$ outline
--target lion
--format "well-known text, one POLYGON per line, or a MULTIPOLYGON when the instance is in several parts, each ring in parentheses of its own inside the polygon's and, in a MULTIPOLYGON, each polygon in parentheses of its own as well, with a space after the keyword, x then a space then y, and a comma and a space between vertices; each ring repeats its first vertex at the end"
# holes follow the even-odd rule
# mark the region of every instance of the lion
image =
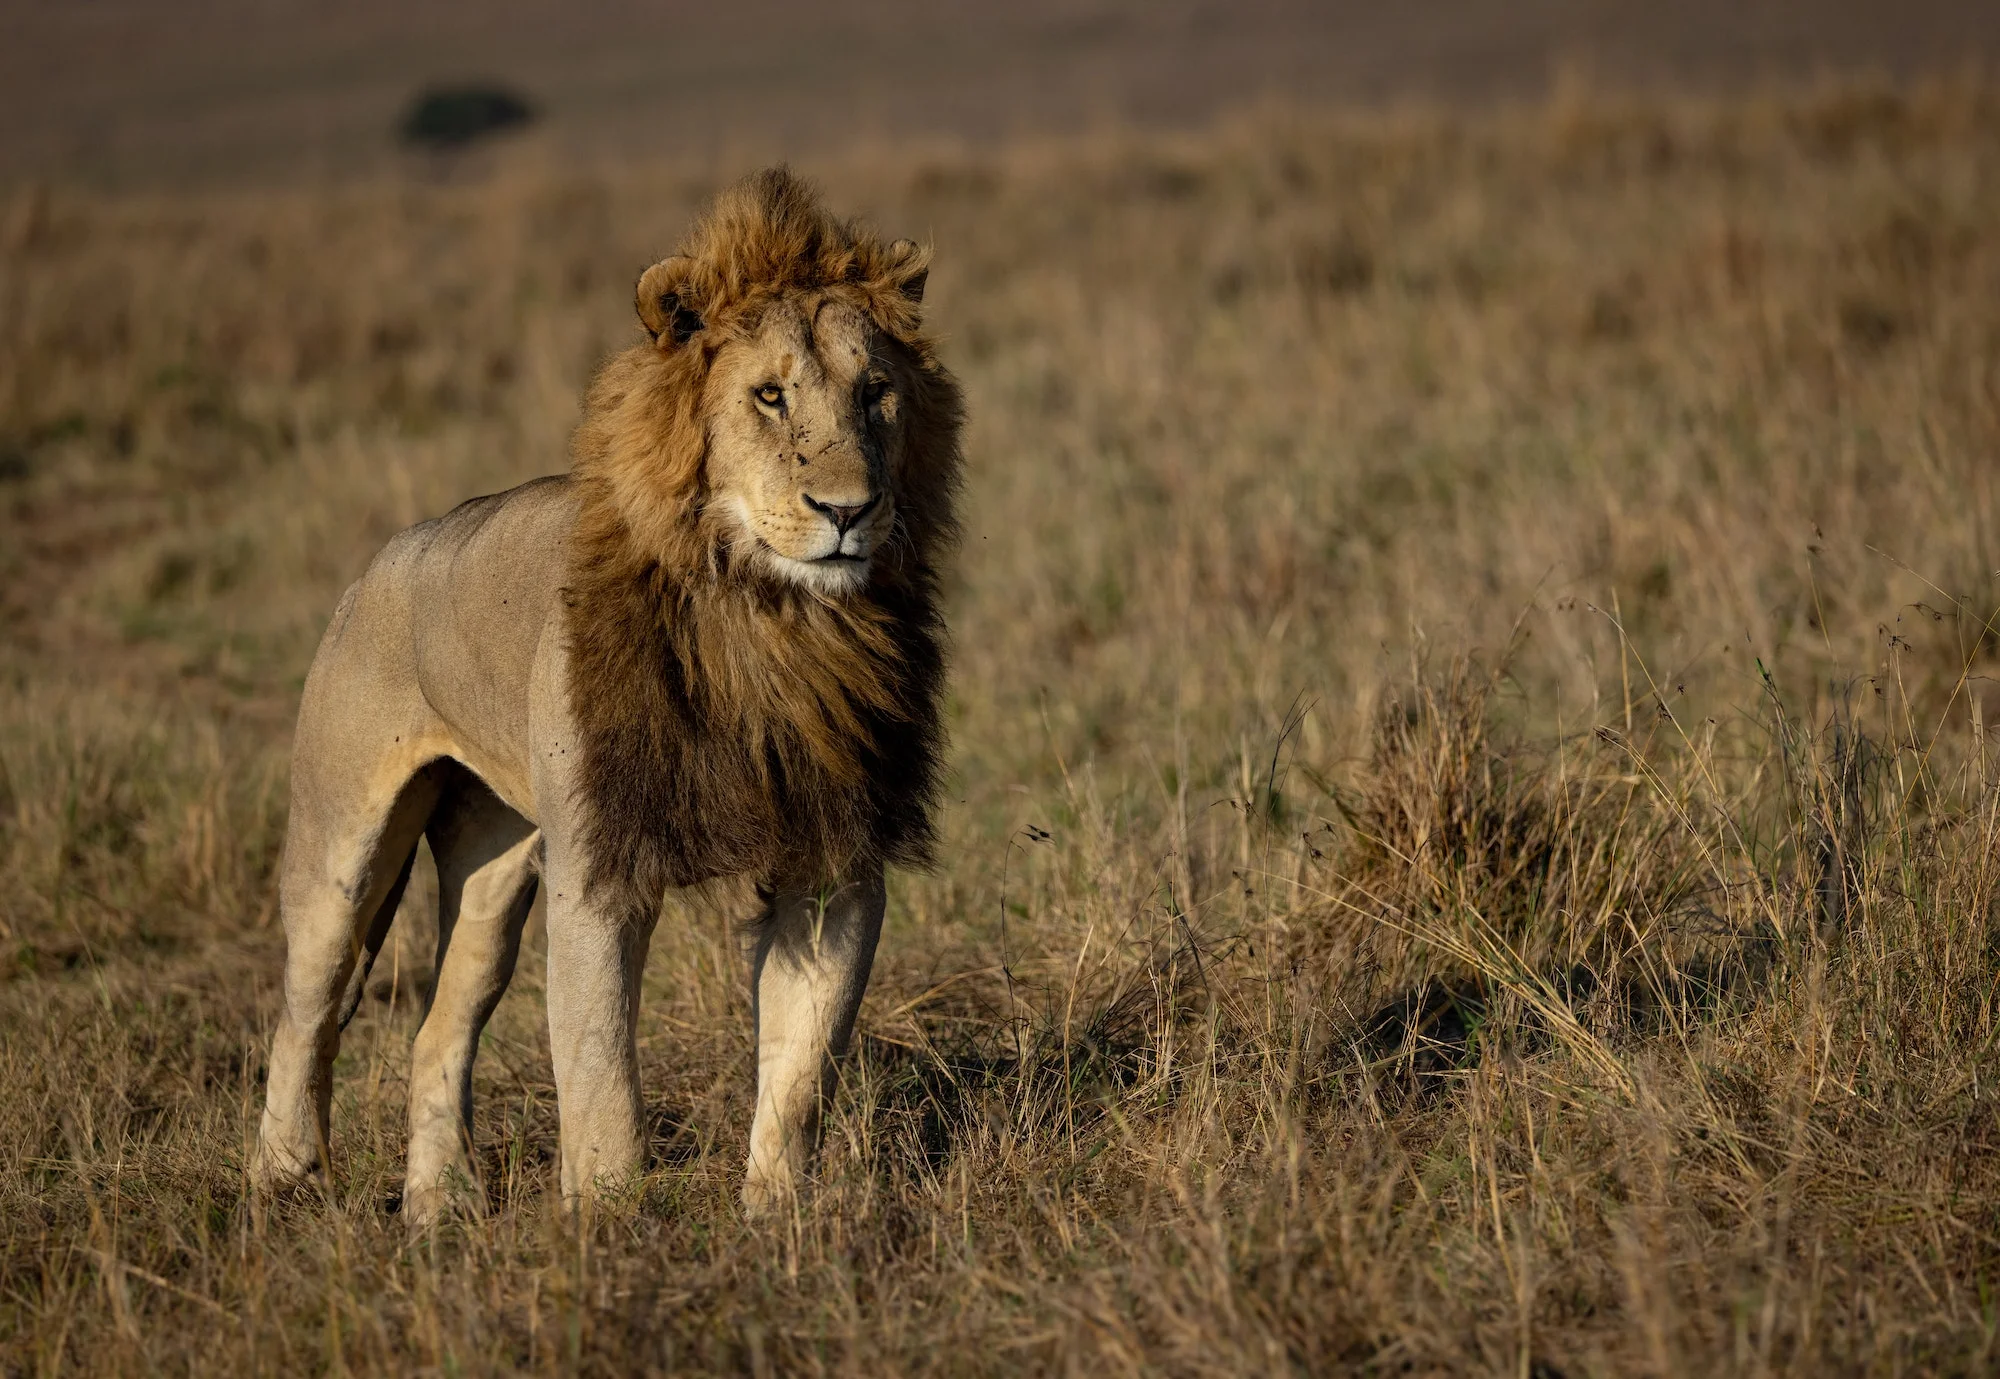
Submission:
POLYGON ((742 1202, 755 1215, 796 1194, 871 970, 885 905, 884 867, 929 865, 943 738, 939 561, 956 536, 962 394, 920 325, 930 250, 833 217, 807 183, 778 168, 722 192, 674 255, 644 270, 635 293, 645 339, 606 361, 590 386, 567 473, 469 502, 393 537, 339 602, 307 676, 299 712, 279 894, 288 951, 255 1167, 258 1182, 275 1189, 326 1169, 332 1064, 409 877, 419 838, 429 839, 440 881, 435 986, 413 1050, 404 1213, 429 1222, 471 1181, 471 1072, 481 1030, 509 981, 537 885, 547 892, 547 1014, 559 1103, 561 1196, 571 1207, 642 1171, 647 1143, 635 1043, 642 962, 668 890, 748 876, 762 905, 749 945, 758 1070, 742 1202))

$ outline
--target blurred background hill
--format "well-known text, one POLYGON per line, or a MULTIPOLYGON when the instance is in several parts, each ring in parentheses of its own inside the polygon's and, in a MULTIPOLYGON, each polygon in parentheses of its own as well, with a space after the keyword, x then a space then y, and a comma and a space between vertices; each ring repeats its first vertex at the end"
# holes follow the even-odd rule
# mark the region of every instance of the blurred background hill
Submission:
POLYGON ((478 5, 429 0, 189 0, 12 0, 0 10, 0 176, 125 183, 255 179, 371 169, 392 156, 386 135, 417 88, 438 80, 489 79, 516 85, 546 109, 546 136, 563 154, 808 156, 873 136, 977 141, 1105 124, 1200 125, 1221 111, 1257 102, 1349 107, 1416 100, 1463 104, 1536 96, 1566 69, 1611 86, 1717 90, 1833 72, 1902 76, 2000 54, 2000 5, 1934 0, 1693 0, 1664 6, 1585 0, 1438 0, 1420 5, 1298 0, 1167 0, 1154 4, 1059 0, 980 5, 899 0, 836 6, 787 0, 652 5, 631 0, 500 0, 478 5))

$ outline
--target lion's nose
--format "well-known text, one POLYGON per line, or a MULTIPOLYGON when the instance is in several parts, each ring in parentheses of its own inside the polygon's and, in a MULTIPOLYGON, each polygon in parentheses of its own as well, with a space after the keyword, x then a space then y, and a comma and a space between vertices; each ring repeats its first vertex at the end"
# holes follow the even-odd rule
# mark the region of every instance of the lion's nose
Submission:
POLYGON ((879 495, 859 504, 834 504, 822 502, 809 495, 801 495, 808 508, 824 516, 835 526, 838 533, 844 536, 851 527, 874 508, 879 500, 879 495))

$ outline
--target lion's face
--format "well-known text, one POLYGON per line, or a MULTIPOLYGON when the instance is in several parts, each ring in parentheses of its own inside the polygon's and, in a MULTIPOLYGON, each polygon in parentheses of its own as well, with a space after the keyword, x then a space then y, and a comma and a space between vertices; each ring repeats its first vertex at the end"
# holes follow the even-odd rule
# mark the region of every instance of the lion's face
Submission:
POLYGON ((779 296, 749 325, 717 350, 703 391, 709 508, 735 558, 780 578, 832 596, 860 590, 896 522, 895 479, 902 445, 898 417, 899 352, 858 306, 838 295, 801 293, 779 296))

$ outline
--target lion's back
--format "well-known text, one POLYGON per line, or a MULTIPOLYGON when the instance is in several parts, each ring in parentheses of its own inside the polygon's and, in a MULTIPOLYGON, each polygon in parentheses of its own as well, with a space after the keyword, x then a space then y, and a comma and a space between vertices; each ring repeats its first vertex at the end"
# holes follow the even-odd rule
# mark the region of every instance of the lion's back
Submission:
POLYGON ((321 652, 355 635, 414 643, 448 616, 462 611, 478 617, 491 598, 519 615, 521 596, 550 595, 561 577, 561 565, 575 513, 574 485, 566 476, 544 476, 502 492, 468 499, 445 513, 407 527, 387 540, 336 606, 321 652))

